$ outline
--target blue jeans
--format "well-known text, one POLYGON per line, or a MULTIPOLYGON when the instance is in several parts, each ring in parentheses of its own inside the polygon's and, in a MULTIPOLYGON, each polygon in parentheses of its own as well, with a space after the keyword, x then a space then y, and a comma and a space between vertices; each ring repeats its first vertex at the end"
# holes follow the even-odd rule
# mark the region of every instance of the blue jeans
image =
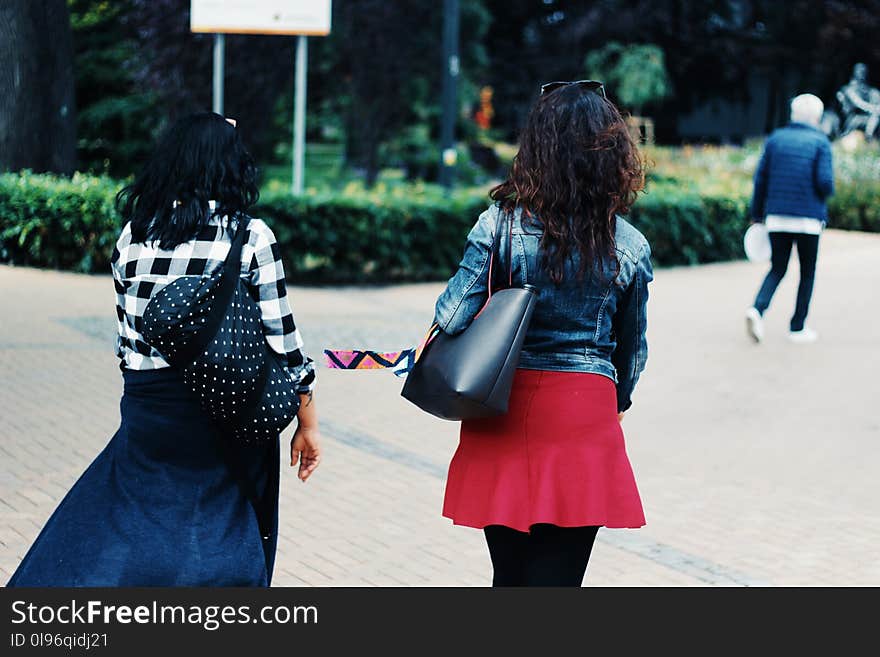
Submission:
POLYGON ((800 281, 797 294, 796 307, 790 322, 790 331, 798 331, 803 330, 812 294, 814 282, 819 240, 819 235, 795 233, 773 232, 769 235, 772 249, 771 270, 766 276, 755 300, 754 307, 763 315, 769 306, 776 289, 786 273, 792 248, 796 243, 800 270, 800 281))

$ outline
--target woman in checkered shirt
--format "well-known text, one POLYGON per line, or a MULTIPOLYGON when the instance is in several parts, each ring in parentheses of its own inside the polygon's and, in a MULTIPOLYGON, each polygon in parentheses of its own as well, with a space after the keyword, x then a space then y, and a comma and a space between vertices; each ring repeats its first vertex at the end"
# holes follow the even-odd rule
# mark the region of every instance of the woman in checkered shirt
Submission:
MULTIPOLYGON (((14 586, 268 586, 271 580, 277 536, 279 450, 277 440, 267 449, 231 445, 210 421, 180 375, 143 336, 143 313, 152 296, 181 276, 203 277, 218 272, 229 252, 236 222, 258 199, 255 166, 232 122, 210 112, 182 118, 168 131, 136 180, 119 194, 120 211, 125 221, 112 258, 118 325, 117 350, 124 378, 120 428, 55 511, 8 584, 14 586), (271 519, 268 531, 258 526, 257 512, 271 519), (256 490, 258 500, 247 499, 246 490, 256 490)), ((241 257, 240 274, 260 310, 263 333, 268 347, 279 355, 301 398, 298 425, 291 441, 291 466, 298 465, 298 477, 306 482, 320 461, 318 424, 313 392, 315 374, 312 361, 305 356, 288 299, 280 251, 272 230, 260 219, 250 219, 241 257)))

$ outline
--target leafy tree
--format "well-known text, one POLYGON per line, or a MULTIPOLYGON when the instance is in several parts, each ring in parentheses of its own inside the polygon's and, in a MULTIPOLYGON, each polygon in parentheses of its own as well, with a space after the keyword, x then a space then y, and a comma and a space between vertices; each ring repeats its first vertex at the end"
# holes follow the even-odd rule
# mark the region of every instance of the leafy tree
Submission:
MULTIPOLYGON (((316 44, 315 68, 310 79, 310 102, 332 104, 343 118, 347 164, 363 171, 368 185, 374 182, 382 165, 390 159, 404 164, 413 171, 425 172, 432 168, 424 164, 428 152, 432 158, 440 157, 436 147, 442 74, 442 13, 437 3, 419 2, 404 3, 381 0, 351 0, 333 3, 333 29, 330 36, 316 44)), ((476 98, 476 87, 473 81, 488 61, 482 39, 491 19, 482 0, 461 0, 460 51, 462 78, 459 85, 459 105, 465 107, 476 98)))
POLYGON ((100 0, 68 0, 74 37, 74 62, 77 105, 77 146, 80 168, 94 172, 106 172, 118 176, 126 176, 133 172, 149 152, 152 140, 163 118, 153 93, 145 89, 135 78, 138 55, 135 29, 124 19, 132 4, 126 0, 111 2, 100 0))
MULTIPOLYGON (((659 140, 674 141, 677 117, 710 99, 767 104, 766 128, 784 121, 791 90, 814 92, 833 106, 834 91, 848 79, 855 61, 868 63, 872 84, 880 85, 880 0, 595 0, 461 0, 460 139, 476 139, 468 113, 484 84, 494 87, 494 123, 502 137, 512 141, 542 82, 584 77, 584 65, 607 81, 609 96, 639 113, 649 105, 659 140), (767 98, 752 98, 754 76, 765 77, 767 98)), ((143 157, 156 130, 181 113, 211 108, 212 36, 189 33, 189 0, 2 0, 0 10, 0 166, 72 171, 74 114, 79 159, 85 168, 125 176, 143 157), (74 37, 71 49, 66 7, 70 8, 74 37), (14 94, 12 71, 24 75, 14 94), (74 113, 71 68, 74 74, 77 109, 74 113)), ((346 163, 373 182, 383 166, 402 166, 410 176, 432 178, 436 171, 442 68, 442 12, 437 2, 387 2, 383 0, 341 0, 333 3, 333 31, 329 37, 309 39, 309 140, 336 140, 344 145, 346 163)), ((228 35, 226 53, 226 114, 235 117, 259 161, 267 163, 284 155, 290 140, 293 86, 294 38, 228 35)))
MULTIPOLYGON (((849 78, 853 61, 866 61, 876 85, 880 72, 880 0, 786 0, 599 0, 587 3, 576 0, 486 0, 493 22, 486 39, 491 58, 488 81, 496 90, 497 119, 506 126, 509 136, 513 138, 541 82, 582 77, 584 55, 614 41, 624 45, 652 43, 663 51, 671 88, 676 91, 652 109, 660 139, 675 140, 676 118, 701 103, 715 99, 744 103, 768 102, 767 128, 772 128, 786 117, 788 94, 792 85, 827 99, 849 78), (753 98, 749 80, 758 75, 768 80, 767 98, 753 98)), ((609 84, 610 97, 620 100, 618 89, 609 84)))
POLYGON ((618 42, 611 42, 587 56, 585 62, 589 77, 602 80, 614 86, 617 96, 623 105, 633 108, 636 114, 640 114, 644 105, 665 99, 671 92, 670 83, 666 69, 663 50, 652 44, 635 44, 623 45, 618 42))
MULTIPOLYGON (((379 0, 350 0, 334 2, 331 35, 309 40, 308 112, 342 130, 347 164, 362 170, 368 182, 374 181, 386 155, 395 158, 402 152, 391 143, 409 140, 425 133, 412 127, 437 123, 441 70, 441 13, 433 2, 402 3, 379 0)), ((136 29, 138 42, 138 80, 161 100, 161 106, 169 118, 193 109, 210 107, 212 36, 189 33, 189 0, 130 0, 132 8, 125 17, 136 29)), ((267 161, 284 152, 289 140, 295 39, 288 37, 226 35, 226 114, 237 118, 259 160, 267 161)), ((482 0, 461 0, 462 71, 472 71, 486 60, 481 38, 489 19, 482 0)), ((311 138, 323 137, 313 122, 307 126, 311 138)))

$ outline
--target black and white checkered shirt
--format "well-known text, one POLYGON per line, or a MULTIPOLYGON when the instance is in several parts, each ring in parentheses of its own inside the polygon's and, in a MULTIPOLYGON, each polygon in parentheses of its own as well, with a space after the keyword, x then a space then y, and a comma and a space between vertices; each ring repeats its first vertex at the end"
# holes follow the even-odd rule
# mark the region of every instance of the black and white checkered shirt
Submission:
MULTIPOLYGON (((222 266, 231 246, 225 219, 213 218, 193 239, 170 250, 159 249, 156 243, 131 243, 131 224, 126 224, 116 244, 111 264, 117 298, 116 305, 118 324, 117 351, 124 369, 147 370, 170 367, 157 349, 146 343, 142 334, 144 311, 152 296, 168 284, 183 276, 210 276, 222 266)), ((289 305, 280 251, 273 232, 261 219, 251 219, 241 257, 241 274, 261 312, 263 332, 268 346, 286 359, 286 369, 297 386, 298 392, 305 394, 313 389, 315 376, 313 362, 302 353, 302 340, 289 305)))

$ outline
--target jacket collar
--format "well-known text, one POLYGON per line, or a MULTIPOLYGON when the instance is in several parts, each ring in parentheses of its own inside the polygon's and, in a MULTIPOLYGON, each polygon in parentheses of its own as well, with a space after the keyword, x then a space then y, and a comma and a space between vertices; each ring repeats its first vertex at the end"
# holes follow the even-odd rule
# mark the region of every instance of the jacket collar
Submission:
POLYGON ((792 121, 788 123, 788 127, 807 129, 817 131, 821 131, 818 127, 813 125, 801 122, 796 121, 792 121))

